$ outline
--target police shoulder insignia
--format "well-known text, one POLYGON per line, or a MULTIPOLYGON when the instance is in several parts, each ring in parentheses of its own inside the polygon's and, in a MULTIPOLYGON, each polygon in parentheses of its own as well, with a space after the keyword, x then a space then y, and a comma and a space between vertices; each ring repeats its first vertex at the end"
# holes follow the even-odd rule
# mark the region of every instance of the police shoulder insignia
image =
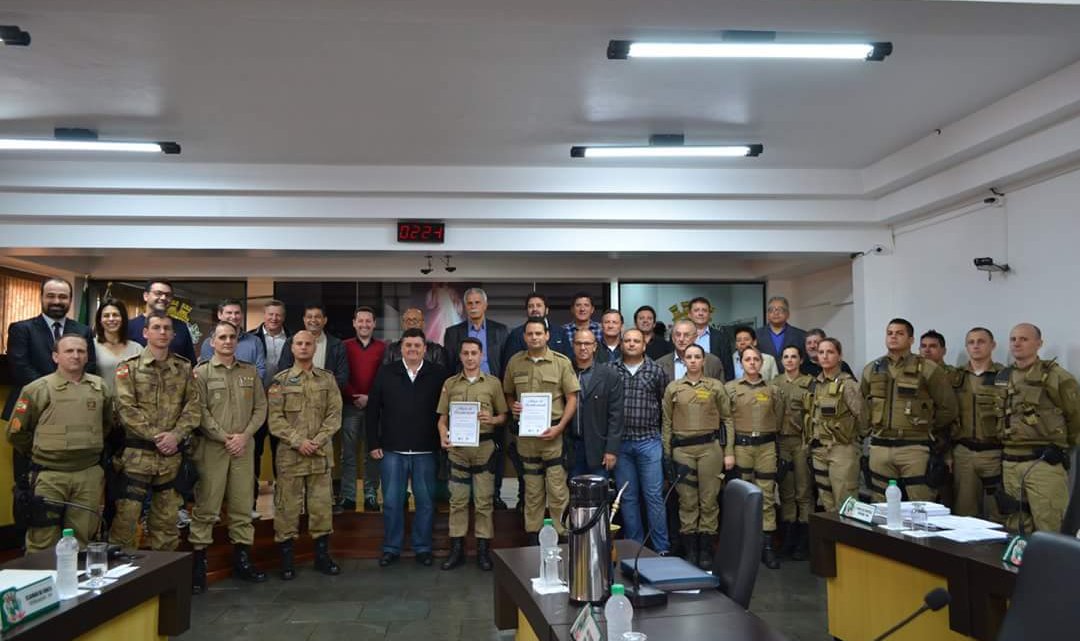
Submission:
POLYGON ((29 407, 29 403, 26 397, 20 397, 16 404, 14 408, 14 412, 21 414, 26 413, 29 407))
POLYGON ((281 384, 274 382, 270 387, 267 393, 271 396, 279 396, 282 394, 281 389, 281 384))
POLYGON ((127 363, 122 363, 117 366, 116 373, 116 378, 127 378, 129 375, 129 367, 127 363))
POLYGON ((10 433, 13 434, 18 433, 21 429, 21 419, 18 417, 12 417, 12 419, 10 420, 8 428, 10 433))

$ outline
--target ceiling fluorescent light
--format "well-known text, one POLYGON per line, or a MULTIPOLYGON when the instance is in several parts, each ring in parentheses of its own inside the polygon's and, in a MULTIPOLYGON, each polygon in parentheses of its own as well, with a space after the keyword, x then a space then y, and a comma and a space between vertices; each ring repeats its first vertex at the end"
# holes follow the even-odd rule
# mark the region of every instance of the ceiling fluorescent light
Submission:
POLYGON ((668 42, 638 42, 612 39, 609 43, 607 54, 609 59, 648 58, 727 58, 740 59, 753 58, 776 59, 812 59, 880 61, 892 53, 893 45, 887 42, 853 44, 825 43, 759 42, 714 42, 710 43, 668 42))
POLYGON ((174 155, 181 153, 180 145, 175 142, 145 142, 99 141, 95 131, 86 129, 56 128, 54 132, 54 139, 28 139, 0 138, 0 151, 85 151, 108 152, 159 153, 174 155))
POLYGON ((0 25, 0 45, 7 46, 29 46, 31 38, 29 33, 20 29, 19 27, 12 25, 0 25))
POLYGON ((655 145, 645 146, 603 146, 597 147, 577 146, 571 147, 571 158, 710 158, 733 157, 756 157, 762 153, 764 145, 758 144, 724 146, 704 145, 674 146, 655 145))

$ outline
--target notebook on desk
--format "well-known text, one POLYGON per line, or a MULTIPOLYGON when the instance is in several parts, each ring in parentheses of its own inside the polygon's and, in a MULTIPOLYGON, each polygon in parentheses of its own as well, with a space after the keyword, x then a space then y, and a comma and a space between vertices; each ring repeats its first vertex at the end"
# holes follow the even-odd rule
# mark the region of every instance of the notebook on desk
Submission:
MULTIPOLYGON (((638 571, 642 583, 646 583, 660 590, 667 591, 717 588, 719 583, 717 578, 683 559, 676 556, 639 558, 638 571)), ((620 566, 624 575, 632 578, 634 573, 634 559, 623 559, 620 566)))

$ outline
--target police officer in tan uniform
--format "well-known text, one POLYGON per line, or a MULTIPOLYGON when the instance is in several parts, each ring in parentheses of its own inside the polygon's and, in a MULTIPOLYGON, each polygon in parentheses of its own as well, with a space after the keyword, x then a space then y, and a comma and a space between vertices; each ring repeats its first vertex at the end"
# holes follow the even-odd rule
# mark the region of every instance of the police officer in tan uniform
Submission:
POLYGON ((196 365, 193 372, 202 410, 202 421, 195 438, 193 452, 199 478, 195 491, 195 504, 188 539, 194 549, 192 592, 198 595, 206 590, 206 549, 213 541, 212 529, 227 497, 229 539, 233 544, 233 576, 250 582, 264 582, 267 575, 255 567, 249 551, 254 542, 254 530, 249 512, 250 498, 254 490, 254 466, 252 437, 264 422, 267 410, 266 398, 258 371, 252 363, 238 361, 235 356, 239 332, 237 326, 228 321, 218 321, 209 340, 214 356, 196 365))
POLYGON ((667 385, 662 402, 662 440, 665 461, 669 461, 678 479, 680 530, 686 560, 705 569, 711 568, 719 516, 718 501, 725 471, 735 467, 734 436, 729 399, 722 381, 704 376, 705 351, 700 345, 692 344, 686 348, 683 357, 686 364, 686 376, 667 385))
POLYGON ((570 359, 548 348, 548 328, 543 318, 531 317, 524 324, 524 338, 528 350, 513 355, 506 367, 503 384, 507 403, 516 418, 521 413, 520 393, 550 393, 552 427, 538 437, 518 436, 518 452, 523 463, 525 483, 525 530, 534 541, 542 525, 546 505, 549 510, 557 531, 563 535, 562 516, 569 502, 566 471, 563 460, 563 433, 576 411, 579 384, 570 359))
POLYGON ((815 483, 819 491, 819 501, 826 512, 837 512, 846 500, 858 496, 861 444, 868 431, 863 399, 857 383, 852 376, 842 371, 842 345, 836 338, 823 338, 818 344, 817 355, 822 371, 809 385, 804 403, 807 409, 806 420, 811 439, 809 444, 815 483))
POLYGON ((886 327, 887 354, 867 364, 863 371, 860 390, 867 404, 871 431, 871 442, 869 463, 874 501, 883 501, 885 488, 890 480, 897 480, 905 500, 928 501, 936 499, 936 489, 929 487, 927 475, 932 450, 946 442, 957 414, 956 398, 941 367, 910 351, 914 341, 914 328, 906 319, 895 318, 886 327))
POLYGON ((315 569, 327 575, 337 575, 341 570, 329 554, 329 537, 333 530, 332 523, 333 494, 331 474, 333 462, 333 435, 341 429, 343 401, 333 373, 313 366, 317 338, 309 331, 303 330, 292 336, 291 349, 294 360, 293 366, 276 374, 268 392, 270 433, 279 439, 278 447, 274 526, 275 538, 282 553, 281 578, 286 581, 295 578, 293 541, 299 534, 299 517, 306 500, 309 532, 315 543, 315 569))
MULTIPOLYGON (((1003 446, 1002 464, 1004 492, 999 494, 1001 511, 1006 515, 1008 529, 1029 533, 1035 530, 1059 532, 1069 497, 1066 466, 1069 449, 1080 445, 1080 386, 1075 378, 1055 362, 1040 359, 1038 353, 1042 345, 1041 330, 1033 324, 1021 323, 1010 331, 1010 352, 1015 362, 997 373, 993 389, 998 407, 996 424, 1003 446)), ((991 391, 982 387, 984 393, 991 391)))
POLYGON ((744 346, 739 359, 745 375, 724 385, 730 401, 734 431, 734 450, 736 462, 732 472, 735 477, 753 481, 763 492, 763 545, 761 553, 762 561, 769 569, 779 569, 779 564, 772 546, 772 536, 776 529, 776 475, 778 463, 778 449, 777 436, 784 420, 785 400, 780 389, 761 376, 763 358, 756 346, 744 346))
POLYGON ((954 369, 949 375, 958 400, 959 416, 953 427, 952 467, 955 491, 955 496, 952 511, 961 516, 977 516, 1003 523, 995 498, 1002 485, 1002 444, 998 437, 996 408, 992 397, 980 393, 984 385, 992 390, 997 373, 1005 367, 992 359, 996 343, 990 330, 979 326, 968 331, 965 338, 965 346, 969 359, 966 367, 954 369), (978 403, 981 397, 990 402, 978 403))
POLYGON ((71 527, 82 546, 92 539, 99 526, 98 510, 102 497, 104 478, 100 462, 105 437, 113 426, 113 400, 101 377, 85 373, 88 357, 87 341, 82 336, 66 335, 54 342, 52 354, 57 370, 28 384, 21 391, 7 428, 8 439, 16 451, 31 460, 31 491, 47 503, 32 505, 26 536, 27 554, 50 549, 59 539, 63 528, 71 527), (72 503, 83 508, 48 503, 50 501, 72 503))
POLYGON ((810 434, 804 430, 804 419, 806 411, 804 404, 806 394, 813 377, 800 371, 804 359, 801 347, 791 345, 783 349, 780 360, 784 371, 771 381, 782 390, 786 405, 785 417, 779 434, 779 449, 778 480, 781 518, 780 527, 784 542, 781 555, 798 561, 805 560, 808 555, 808 519, 813 510, 812 476, 810 472, 808 443, 810 434))
POLYGON ((451 570, 465 563, 464 538, 468 531, 470 489, 475 505, 475 532, 477 540, 477 563, 482 570, 491 571, 490 542, 494 535, 493 525, 494 465, 494 429, 507 421, 508 409, 499 378, 481 372, 483 344, 476 338, 467 337, 461 340, 459 356, 463 371, 444 382, 438 404, 438 426, 442 448, 447 449, 451 468, 449 481, 450 499, 449 534, 451 539, 451 554, 441 566, 442 570, 451 570), (450 405, 454 402, 479 402, 479 446, 456 446, 451 444, 449 432, 450 405))
POLYGON ((129 548, 134 547, 137 522, 146 496, 152 496, 148 522, 151 549, 171 551, 178 547, 177 513, 182 499, 172 484, 181 465, 180 447, 201 421, 201 411, 189 361, 168 350, 175 333, 172 319, 163 311, 152 311, 147 316, 143 334, 148 346, 139 354, 124 360, 116 367, 115 404, 118 416, 125 431, 125 448, 119 456, 118 467, 124 478, 124 489, 120 492, 109 537, 110 542, 129 548))

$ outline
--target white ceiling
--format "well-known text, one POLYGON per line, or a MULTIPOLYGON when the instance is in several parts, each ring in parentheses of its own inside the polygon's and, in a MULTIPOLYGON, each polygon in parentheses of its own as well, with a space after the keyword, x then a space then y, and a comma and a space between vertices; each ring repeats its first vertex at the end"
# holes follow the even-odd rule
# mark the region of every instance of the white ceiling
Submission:
POLYGON ((104 138, 176 139, 185 147, 179 162, 279 163, 349 165, 568 165, 571 144, 642 142, 652 133, 685 132, 689 142, 763 142, 766 152, 760 159, 723 161, 727 166, 861 168, 1079 59, 1080 11, 1067 7, 914 1, 648 0, 549 0, 540 3, 502 0, 306 0, 151 0, 6 0, 0 8, 0 24, 16 24, 32 33, 31 47, 0 49, 0 134, 49 136, 54 125, 96 127, 104 138), (612 38, 707 35, 723 28, 836 33, 894 42, 895 53, 883 63, 748 61, 607 61, 605 45, 612 38))

